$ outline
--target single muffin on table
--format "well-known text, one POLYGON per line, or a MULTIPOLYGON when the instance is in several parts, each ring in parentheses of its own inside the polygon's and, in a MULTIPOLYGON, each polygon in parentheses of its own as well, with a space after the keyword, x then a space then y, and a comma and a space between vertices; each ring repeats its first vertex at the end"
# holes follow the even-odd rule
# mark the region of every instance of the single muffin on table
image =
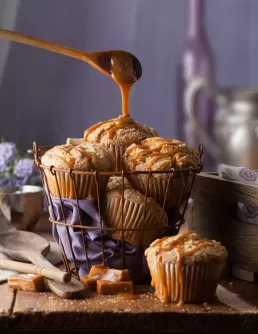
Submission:
POLYGON ((195 233, 189 231, 170 237, 164 237, 153 242, 145 252, 152 279, 152 284, 155 288, 156 296, 162 301, 166 303, 170 302, 175 303, 198 303, 210 301, 214 298, 216 290, 219 280, 227 259, 228 254, 226 248, 218 242, 214 240, 203 239, 195 233))
POLYGON ((150 137, 157 136, 156 132, 153 128, 142 125, 138 122, 129 117, 121 115, 117 118, 95 124, 85 131, 84 136, 84 141, 87 142, 96 143, 102 145, 112 153, 114 157, 114 164, 112 170, 118 172, 122 170, 122 163, 121 159, 127 147, 134 143, 140 144, 142 140, 150 137))
MULTIPOLYGON (((97 171, 102 172, 107 172, 111 171, 113 160, 112 155, 103 147, 99 145, 90 143, 86 143, 75 146, 73 145, 62 145, 56 146, 47 151, 41 158, 42 164, 49 167, 53 166, 54 167, 63 170, 61 171, 54 171, 55 175, 52 174, 50 169, 45 169, 45 173, 49 189, 52 195, 58 197, 75 199, 77 194, 77 199, 84 199, 97 200, 97 194, 95 175, 79 174, 73 174, 74 178, 74 184, 72 179, 69 172, 70 169, 76 170, 82 172, 93 172, 97 171), (76 189, 76 193, 75 192, 74 185, 76 189)), ((100 176, 98 180, 98 184, 100 196, 104 194, 106 186, 110 176, 100 176)))
POLYGON ((123 163, 126 171, 152 171, 151 176, 144 174, 128 174, 128 178, 134 188, 145 194, 148 186, 148 195, 155 199, 159 203, 167 208, 179 208, 185 202, 188 197, 192 182, 195 173, 190 174, 182 171, 185 169, 200 169, 201 165, 200 155, 197 150, 183 142, 173 139, 166 139, 158 137, 154 137, 143 140, 140 144, 133 144, 126 149, 123 158, 123 163), (168 171, 175 170, 175 172, 169 173, 155 173, 155 171, 168 171))
MULTIPOLYGON (((123 191, 122 182, 122 177, 112 177, 108 184, 105 196, 104 207, 104 216, 108 226, 118 229, 124 228, 125 229, 139 229, 144 228, 144 231, 124 231, 124 240, 132 245, 136 246, 140 244, 147 246, 148 245, 165 231, 168 224, 168 219, 166 213, 162 211, 162 207, 151 198, 149 196, 146 201, 146 209, 145 206, 145 196, 133 188, 126 178, 124 178, 124 198, 122 197, 123 191), (122 223, 122 209, 124 220, 122 223), (158 229, 163 226, 165 230, 158 229)), ((122 231, 112 231, 110 234, 111 238, 115 240, 122 240, 122 231)))

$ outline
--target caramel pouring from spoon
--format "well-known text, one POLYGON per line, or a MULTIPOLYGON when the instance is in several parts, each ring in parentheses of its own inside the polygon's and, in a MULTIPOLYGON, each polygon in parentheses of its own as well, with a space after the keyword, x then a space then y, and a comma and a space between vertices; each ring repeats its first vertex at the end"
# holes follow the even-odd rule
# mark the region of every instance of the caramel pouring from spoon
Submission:
POLYGON ((85 52, 81 50, 61 45, 29 36, 3 29, 0 29, 0 37, 9 40, 43 49, 78 59, 87 63, 103 74, 109 76, 113 77, 116 82, 118 77, 121 84, 133 83, 138 80, 142 74, 142 68, 138 59, 132 54, 128 52, 120 50, 110 50, 99 52, 85 52))

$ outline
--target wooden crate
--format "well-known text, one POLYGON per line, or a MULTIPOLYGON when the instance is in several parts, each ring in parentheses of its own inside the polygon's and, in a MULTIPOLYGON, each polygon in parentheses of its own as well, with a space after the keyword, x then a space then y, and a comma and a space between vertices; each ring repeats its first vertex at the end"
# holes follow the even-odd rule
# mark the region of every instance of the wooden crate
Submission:
POLYGON ((250 281, 257 281, 258 275, 258 225, 240 221, 237 217, 237 201, 246 204, 258 205, 258 186, 247 184, 240 182, 230 182, 219 177, 214 173, 200 173, 197 177, 193 190, 192 197, 194 199, 193 204, 188 210, 187 219, 189 228, 204 237, 215 239, 222 242, 227 248, 229 252, 229 258, 227 272, 231 272, 233 276, 250 281))

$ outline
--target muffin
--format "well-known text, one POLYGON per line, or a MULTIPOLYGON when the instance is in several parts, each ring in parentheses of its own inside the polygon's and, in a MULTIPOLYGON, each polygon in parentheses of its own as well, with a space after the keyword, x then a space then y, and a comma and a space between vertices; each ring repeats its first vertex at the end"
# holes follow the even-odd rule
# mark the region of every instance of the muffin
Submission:
POLYGON ((131 117, 120 116, 120 117, 103 122, 98 123, 94 125, 84 132, 84 141, 86 142, 97 143, 102 145, 106 148, 113 154, 114 158, 114 164, 112 170, 118 172, 122 170, 122 156, 125 151, 127 147, 134 143, 139 144, 141 143, 141 141, 149 137, 157 136, 156 131, 152 128, 142 125, 138 122, 134 121, 131 117))
POLYGON ((134 188, 145 194, 148 185, 148 195, 167 209, 174 209, 178 208, 187 200, 191 186, 195 173, 182 172, 183 170, 191 168, 196 169, 200 169, 201 165, 200 156, 198 151, 189 145, 174 139, 171 140, 155 137, 143 140, 140 145, 134 144, 127 148, 123 157, 123 163, 126 171, 132 172, 133 171, 164 171, 175 170, 175 173, 152 173, 150 177, 148 174, 128 174, 128 178, 134 188))
MULTIPOLYGON (((85 143, 77 146, 71 145, 64 145, 56 146, 46 152, 41 159, 42 164, 49 167, 51 166, 62 169, 62 171, 56 171, 57 180, 50 170, 45 169, 45 173, 50 191, 54 196, 59 196, 59 190, 61 198, 66 198, 75 199, 77 194, 77 199, 88 199, 93 200, 97 199, 97 189, 95 179, 95 175, 85 174, 73 174, 76 188, 76 193, 75 192, 72 179, 70 175, 69 170, 71 169, 83 172, 93 172, 97 171, 102 172, 106 172, 111 171, 112 163, 112 155, 103 147, 97 144, 85 143)), ((104 194, 106 186, 110 176, 99 176, 98 184, 99 194, 104 194)))
POLYGON ((203 239, 195 233, 188 231, 171 237, 165 237, 155 241, 146 249, 145 254, 152 279, 152 284, 155 288, 155 294, 161 301, 166 303, 170 302, 175 303, 198 303, 210 301, 214 298, 217 286, 228 256, 227 250, 218 242, 214 240, 203 239))
MULTIPOLYGON (((124 209, 124 219, 123 228, 128 229, 141 228, 152 229, 154 230, 136 231, 124 231, 124 240, 130 244, 136 246, 140 244, 147 246, 161 234, 167 228, 161 229, 155 229, 161 227, 166 227, 168 224, 168 219, 165 212, 162 213, 162 207, 151 198, 148 196, 146 203, 146 210, 145 207, 145 197, 141 193, 134 189, 126 179, 124 179, 124 203, 122 196, 122 177, 112 177, 107 187, 104 204, 104 215, 106 223, 109 227, 120 229, 122 228, 122 209, 124 209)), ((110 231, 110 237, 115 240, 122 240, 122 231, 110 231)))

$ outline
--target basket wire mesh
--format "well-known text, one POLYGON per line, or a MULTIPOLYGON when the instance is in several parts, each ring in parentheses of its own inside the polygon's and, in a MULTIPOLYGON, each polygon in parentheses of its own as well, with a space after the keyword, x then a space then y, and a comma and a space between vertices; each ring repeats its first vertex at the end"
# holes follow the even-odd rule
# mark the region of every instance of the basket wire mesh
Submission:
MULTIPOLYGON (((70 228, 76 228, 80 230, 83 242, 83 250, 85 254, 87 272, 91 269, 89 264, 87 239, 84 236, 85 231, 95 230, 100 232, 101 249, 102 263, 105 264, 105 252, 103 240, 103 231, 109 232, 114 231, 121 232, 121 269, 126 269, 125 256, 125 240, 124 235, 126 231, 140 231, 140 242, 139 247, 142 247, 143 234, 151 230, 170 231, 168 230, 173 229, 174 234, 178 233, 185 221, 184 217, 196 175, 202 170, 202 163, 196 168, 181 169, 179 170, 173 169, 166 171, 140 171, 128 172, 124 170, 120 172, 92 172, 62 169, 51 166, 46 166, 41 163, 41 156, 52 146, 38 146, 34 141, 33 146, 34 162, 39 171, 41 178, 43 187, 45 191, 45 196, 49 210, 49 220, 53 225, 58 236, 57 225, 61 225, 65 227, 66 232, 72 259, 68 260, 67 252, 59 235, 58 237, 65 270, 80 280, 79 269, 71 241, 70 228), (124 195, 125 189, 125 177, 131 174, 143 174, 147 176, 147 184, 144 196, 144 217, 141 223, 141 227, 133 228, 127 228, 124 224, 124 207, 125 199, 124 195), (103 226, 103 216, 101 210, 101 197, 99 191, 99 179, 103 176, 118 176, 122 178, 121 193, 121 203, 122 207, 121 214, 121 228, 113 228, 109 226, 103 226), (90 175, 94 176, 97 198, 97 203, 100 226, 90 226, 83 224, 75 180, 76 174, 85 175, 90 175), (168 174, 168 179, 162 209, 162 213, 160 219, 160 227, 148 228, 144 226, 146 215, 149 184, 151 178, 154 173, 168 174), (180 213, 178 221, 171 225, 164 227, 162 224, 169 189, 172 178, 179 173, 184 176, 184 184, 180 191, 180 195, 178 203, 181 203, 182 198, 190 178, 190 184, 186 199, 180 207, 173 208, 174 212, 180 213), (70 178, 75 196, 77 214, 79 219, 78 224, 69 224, 66 217, 61 194, 60 187, 57 176, 57 172, 61 172, 68 173, 70 178), (46 175, 47 169, 54 176, 63 220, 58 222, 55 212, 46 175), (51 210, 53 218, 51 218, 51 210)), ((201 158, 203 154, 203 147, 201 143, 198 150, 201 158)), ((177 192, 179 189, 175 189, 177 192)))

